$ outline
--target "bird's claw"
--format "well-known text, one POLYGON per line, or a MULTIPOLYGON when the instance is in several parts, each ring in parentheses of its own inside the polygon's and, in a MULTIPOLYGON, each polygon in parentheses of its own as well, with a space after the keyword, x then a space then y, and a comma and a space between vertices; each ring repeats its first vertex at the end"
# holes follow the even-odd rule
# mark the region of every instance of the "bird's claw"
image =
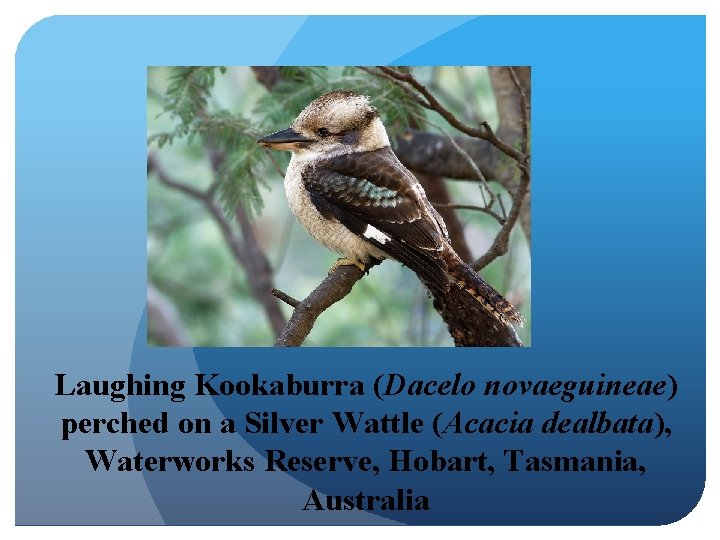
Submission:
POLYGON ((336 269, 342 266, 355 266, 360 269, 363 273, 367 274, 369 270, 368 266, 361 262, 353 259, 345 258, 339 258, 331 267, 328 271, 328 274, 332 273, 336 269))

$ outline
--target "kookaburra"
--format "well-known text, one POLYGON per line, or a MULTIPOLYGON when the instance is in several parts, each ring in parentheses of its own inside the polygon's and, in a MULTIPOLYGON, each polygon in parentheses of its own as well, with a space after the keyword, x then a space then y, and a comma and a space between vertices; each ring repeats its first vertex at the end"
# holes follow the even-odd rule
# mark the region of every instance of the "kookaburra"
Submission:
POLYGON ((429 202, 423 188, 411 172, 402 165, 391 149, 388 136, 377 109, 370 105, 368 97, 345 91, 333 91, 318 97, 303 110, 290 127, 259 139, 257 143, 271 148, 293 152, 284 181, 286 197, 291 210, 298 220, 318 242, 344 256, 338 264, 354 264, 364 271, 368 265, 387 258, 396 260, 413 270, 431 291, 447 292, 450 287, 460 287, 478 301, 489 314, 506 325, 512 321, 522 324, 524 319, 516 309, 460 259, 452 248, 443 219, 429 202))

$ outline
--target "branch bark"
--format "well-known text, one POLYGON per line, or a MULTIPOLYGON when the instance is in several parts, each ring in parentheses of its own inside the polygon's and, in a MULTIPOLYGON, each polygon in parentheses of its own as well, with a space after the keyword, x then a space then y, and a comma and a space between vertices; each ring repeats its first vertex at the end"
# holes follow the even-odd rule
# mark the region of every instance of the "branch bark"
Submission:
MULTIPOLYGON (((364 273, 357 266, 339 266, 332 270, 316 289, 308 296, 297 304, 289 321, 277 339, 275 345, 277 347, 289 347, 300 346, 307 337, 318 317, 331 306, 348 295, 357 281, 363 277, 364 273)), ((279 291, 282 295, 288 296, 279 291)))
POLYGON ((484 254, 471 264, 472 268, 477 271, 481 270, 496 258, 506 254, 508 250, 511 232, 519 218, 528 192, 530 180, 529 175, 523 173, 521 181, 513 196, 513 203, 509 214, 505 222, 496 236, 491 246, 484 254))
MULTIPOLYGON (((527 175, 530 176, 529 149, 530 124, 531 82, 531 68, 527 66, 494 66, 488 68, 492 86, 496 98, 499 120, 498 135, 512 144, 527 149, 528 163, 527 175)), ((531 202, 529 181, 528 177, 528 192, 522 202, 522 207, 519 217, 521 227, 526 237, 529 248, 531 244, 531 202)), ((513 194, 516 189, 508 189, 513 194)))

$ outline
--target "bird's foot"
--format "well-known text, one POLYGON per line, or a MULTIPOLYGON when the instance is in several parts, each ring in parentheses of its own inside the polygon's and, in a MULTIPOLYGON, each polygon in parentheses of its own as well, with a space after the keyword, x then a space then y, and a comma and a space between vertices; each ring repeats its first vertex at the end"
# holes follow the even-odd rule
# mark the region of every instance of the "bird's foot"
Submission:
POLYGON ((328 275, 329 274, 339 267, 344 266, 355 266, 359 268, 363 273, 367 273, 368 269, 368 266, 361 262, 353 259, 345 258, 339 258, 331 267, 328 271, 328 275))

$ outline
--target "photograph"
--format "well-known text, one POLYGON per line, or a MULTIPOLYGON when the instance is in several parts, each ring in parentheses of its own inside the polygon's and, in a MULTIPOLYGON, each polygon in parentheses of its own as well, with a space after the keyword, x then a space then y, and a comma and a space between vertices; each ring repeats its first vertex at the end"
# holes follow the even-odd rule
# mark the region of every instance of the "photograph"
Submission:
POLYGON ((530 66, 150 66, 147 71, 147 344, 164 347, 363 346, 376 347, 526 347, 531 345, 531 70, 530 66))

